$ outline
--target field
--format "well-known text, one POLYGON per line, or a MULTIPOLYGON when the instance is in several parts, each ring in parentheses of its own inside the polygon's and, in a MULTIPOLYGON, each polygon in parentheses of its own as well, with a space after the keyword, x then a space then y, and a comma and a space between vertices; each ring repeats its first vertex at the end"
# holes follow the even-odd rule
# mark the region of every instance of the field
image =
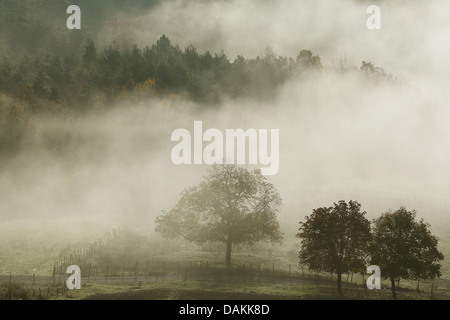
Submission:
MULTIPOLYGON (((296 241, 288 242, 280 246, 263 244, 250 248, 236 248, 233 253, 233 270, 225 270, 222 246, 195 247, 183 242, 169 242, 156 238, 147 237, 129 232, 118 233, 114 237, 110 233, 92 243, 103 243, 100 247, 89 254, 89 250, 83 248, 92 248, 92 244, 78 240, 73 236, 56 244, 40 234, 41 242, 29 235, 20 242, 15 241, 16 247, 8 249, 12 242, 2 241, 0 272, 0 298, 4 299, 69 300, 90 299, 129 300, 267 300, 376 299, 391 299, 390 283, 382 280, 382 290, 368 290, 364 284, 367 276, 359 274, 342 276, 344 296, 338 296, 336 286, 336 276, 328 273, 314 273, 304 268, 299 267, 296 258, 296 241), (82 275, 82 290, 68 290, 64 284, 68 276, 58 265, 66 256, 66 263, 80 264, 82 275)), ((400 280, 398 299, 418 300, 427 299, 450 299, 449 263, 444 259, 442 268, 443 274, 440 279, 421 280, 419 293, 416 281, 400 280)), ((450 253, 450 241, 441 239, 440 247, 446 257, 450 253)))

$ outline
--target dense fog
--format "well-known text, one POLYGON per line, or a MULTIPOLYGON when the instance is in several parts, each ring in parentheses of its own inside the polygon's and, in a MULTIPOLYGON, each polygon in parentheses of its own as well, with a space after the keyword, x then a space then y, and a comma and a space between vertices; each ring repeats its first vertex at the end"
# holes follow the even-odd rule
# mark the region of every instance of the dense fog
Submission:
MULTIPOLYGON (((450 26, 446 13, 450 7, 448 1, 384 1, 379 4, 382 10, 382 30, 366 29, 367 1, 263 1, 249 0, 244 1, 166 1, 140 12, 115 12, 119 20, 127 22, 129 32, 116 36, 134 39, 140 47, 155 43, 164 34, 182 49, 191 43, 201 52, 219 53, 222 49, 231 61, 239 55, 249 58, 265 55, 268 46, 278 56, 295 58, 300 50, 307 49, 321 57, 323 69, 319 72, 294 76, 278 88, 271 99, 231 98, 224 95, 219 105, 209 107, 181 98, 149 98, 141 102, 124 101, 117 107, 87 112, 73 120, 41 116, 35 122, 35 135, 60 139, 66 147, 64 157, 56 152, 37 152, 31 157, 26 135, 22 141, 20 153, 4 163, 0 175, 0 228, 11 230, 27 224, 31 229, 67 230, 69 234, 85 230, 96 230, 100 233, 119 226, 128 226, 150 235, 154 234, 156 216, 174 205, 185 188, 197 184, 207 172, 207 165, 173 165, 170 156, 175 143, 169 140, 174 129, 183 128, 193 131, 194 120, 201 120, 205 129, 280 129, 280 167, 277 175, 267 177, 280 192, 284 202, 278 217, 287 240, 294 237, 298 223, 316 207, 328 206, 341 199, 359 201, 371 219, 385 211, 403 206, 418 211, 417 215, 424 218, 441 237, 448 231, 450 138, 447 83, 450 51, 445 42, 450 26), (370 61, 397 80, 370 81, 357 72, 363 61, 370 61), (339 63, 353 72, 338 72, 339 63)), ((114 36, 106 22, 95 37, 104 44, 114 36)))

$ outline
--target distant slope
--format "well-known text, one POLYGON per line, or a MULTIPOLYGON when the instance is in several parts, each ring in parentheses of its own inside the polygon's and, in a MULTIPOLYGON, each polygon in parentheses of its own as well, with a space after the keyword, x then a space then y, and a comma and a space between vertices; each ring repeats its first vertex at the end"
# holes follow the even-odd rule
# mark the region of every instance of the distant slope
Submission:
POLYGON ((97 1, 83 0, 70 2, 80 6, 82 15, 82 30, 67 30, 66 21, 69 16, 66 12, 69 2, 61 0, 35 0, 31 1, 1 0, 0 5, 0 58, 21 55, 31 56, 44 52, 60 55, 66 55, 83 49, 86 39, 91 38, 95 40, 105 22, 123 14, 137 12, 150 8, 158 2, 154 0, 147 1, 95 0, 97 1))

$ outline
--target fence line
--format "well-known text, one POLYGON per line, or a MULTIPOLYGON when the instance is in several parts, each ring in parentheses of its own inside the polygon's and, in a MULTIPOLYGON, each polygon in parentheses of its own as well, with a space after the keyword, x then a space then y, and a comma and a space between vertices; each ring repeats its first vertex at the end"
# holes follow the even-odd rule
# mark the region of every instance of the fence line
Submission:
MULTIPOLYGON (((200 261, 196 263, 189 261, 166 261, 157 259, 153 264, 146 260, 143 265, 139 260, 132 263, 121 262, 119 269, 116 265, 95 265, 89 264, 81 265, 81 284, 104 284, 108 283, 120 285, 133 283, 138 285, 165 282, 181 282, 186 285, 191 281, 270 283, 283 283, 309 285, 318 287, 335 285, 337 280, 335 275, 323 272, 313 272, 292 264, 278 264, 274 261, 263 263, 255 263, 235 265, 229 270, 223 267, 213 266, 207 261, 200 261)), ((5 299, 52 299, 66 297, 70 294, 65 282, 69 274, 63 274, 56 282, 54 273, 50 276, 15 276, 11 275, 0 276, 0 300, 5 299)), ((349 274, 345 277, 341 277, 343 286, 366 287, 364 274, 349 274)), ((435 297, 438 284, 433 282, 429 298, 435 297)), ((447 283, 439 283, 439 290, 449 289, 447 283)))

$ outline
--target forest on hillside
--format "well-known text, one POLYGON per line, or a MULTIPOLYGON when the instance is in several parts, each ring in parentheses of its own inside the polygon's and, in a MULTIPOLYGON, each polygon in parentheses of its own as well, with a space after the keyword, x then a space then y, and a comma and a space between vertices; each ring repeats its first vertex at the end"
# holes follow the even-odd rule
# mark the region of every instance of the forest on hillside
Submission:
MULTIPOLYGON (((9 157, 19 150, 19 145, 26 131, 32 127, 33 119, 39 116, 59 115, 72 116, 89 111, 108 108, 168 97, 174 97, 197 103, 204 109, 215 108, 225 99, 252 99, 258 101, 266 101, 276 97, 277 89, 292 78, 306 80, 322 72, 338 77, 350 72, 361 77, 362 81, 395 81, 393 77, 369 61, 357 66, 342 58, 333 65, 323 65, 320 56, 307 49, 299 49, 297 56, 293 57, 280 56, 270 47, 265 48, 262 55, 248 58, 240 55, 231 59, 223 50, 219 52, 201 52, 193 45, 182 48, 163 34, 155 43, 142 47, 133 42, 132 31, 116 20, 111 22, 114 36, 105 43, 95 35, 101 28, 95 25, 101 22, 108 23, 107 17, 99 13, 96 19, 89 19, 89 14, 96 15, 95 5, 86 3, 86 7, 93 6, 86 19, 88 27, 81 30, 68 31, 61 22, 48 19, 55 10, 61 10, 65 7, 61 5, 50 6, 51 1, 42 1, 24 5, 17 1, 6 1, 1 4, 0 61, 0 137, 1 157, 9 157)), ((108 6, 109 10, 120 9, 117 1, 108 6)))
POLYGON ((233 60, 223 53, 198 52, 194 45, 182 49, 163 34, 156 43, 141 49, 136 44, 122 48, 115 41, 105 48, 99 48, 93 40, 86 40, 84 47, 80 54, 62 55, 46 53, 42 55, 24 55, 13 59, 3 56, 0 60, 0 143, 2 156, 7 156, 14 152, 24 132, 37 115, 73 115, 89 111, 121 105, 142 102, 146 99, 157 99, 169 96, 196 102, 206 109, 219 105, 224 97, 233 99, 248 98, 258 101, 270 100, 276 96, 277 89, 290 79, 297 78, 307 81, 309 77, 325 72, 335 75, 349 73, 360 74, 362 81, 396 81, 381 69, 368 62, 363 61, 360 67, 350 66, 342 61, 335 66, 326 67, 322 65, 320 57, 309 50, 301 49, 295 58, 278 56, 268 47, 262 57, 250 58, 239 56, 233 60))

